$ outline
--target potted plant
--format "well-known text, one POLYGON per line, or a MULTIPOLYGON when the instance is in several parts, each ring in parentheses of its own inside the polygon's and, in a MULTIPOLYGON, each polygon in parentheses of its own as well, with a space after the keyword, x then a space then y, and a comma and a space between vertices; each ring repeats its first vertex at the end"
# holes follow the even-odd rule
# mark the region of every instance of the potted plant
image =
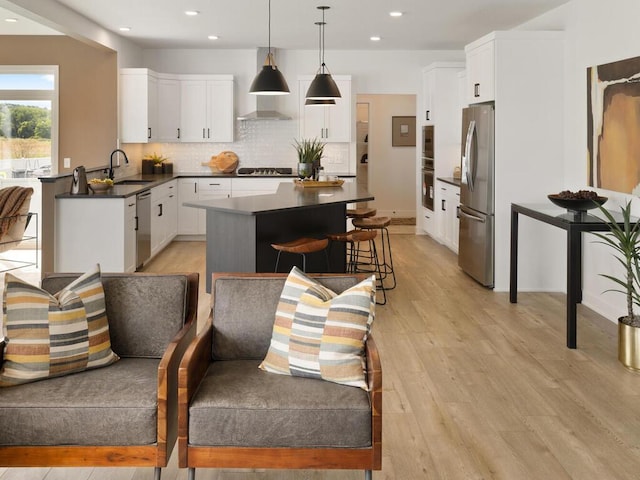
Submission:
POLYGON ((164 162, 169 158, 159 155, 154 152, 153 154, 149 154, 144 156, 143 158, 142 173, 156 173, 160 174, 169 172, 164 172, 164 162))
POLYGON ((634 313, 634 306, 640 307, 640 220, 634 223, 631 219, 631 200, 621 209, 623 226, 616 221, 609 211, 600 206, 598 207, 606 217, 610 232, 603 234, 594 234, 601 239, 600 243, 612 247, 615 251, 615 257, 624 269, 624 273, 620 276, 600 274, 616 284, 617 288, 606 290, 622 293, 626 296, 627 315, 618 318, 618 359, 626 367, 630 369, 640 371, 640 317, 634 313))
POLYGON ((301 141, 295 140, 294 146, 297 152, 299 161, 298 166, 298 176, 303 179, 305 178, 314 177, 315 173, 320 166, 320 161, 322 157, 325 144, 316 138, 312 139, 302 139, 301 141))

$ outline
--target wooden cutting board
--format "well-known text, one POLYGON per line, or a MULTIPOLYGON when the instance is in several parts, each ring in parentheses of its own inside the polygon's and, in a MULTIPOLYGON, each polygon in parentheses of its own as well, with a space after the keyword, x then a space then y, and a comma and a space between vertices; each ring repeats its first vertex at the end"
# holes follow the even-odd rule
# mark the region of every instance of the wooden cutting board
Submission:
POLYGON ((224 151, 217 155, 213 155, 208 163, 203 163, 203 165, 207 165, 213 170, 218 170, 224 173, 233 173, 237 167, 239 162, 239 157, 232 151, 224 151))

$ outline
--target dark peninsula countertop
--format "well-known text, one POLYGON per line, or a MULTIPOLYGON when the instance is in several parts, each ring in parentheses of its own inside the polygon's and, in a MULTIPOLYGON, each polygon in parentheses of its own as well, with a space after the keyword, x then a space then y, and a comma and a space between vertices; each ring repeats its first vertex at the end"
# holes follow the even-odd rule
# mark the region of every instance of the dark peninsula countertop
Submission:
POLYGON ((285 180, 279 186, 277 192, 273 194, 211 200, 185 203, 186 206, 210 210, 230 212, 242 215, 253 215, 272 212, 316 207, 321 205, 342 204, 374 200, 373 196, 365 189, 354 182, 345 182, 341 187, 319 187, 307 188, 294 184, 292 180, 285 180))
MULTIPOLYGON (((218 178, 241 179, 280 179, 284 182, 293 182, 293 179, 298 177, 295 174, 274 176, 275 175, 239 175, 236 173, 227 174, 221 173, 213 173, 209 171, 197 171, 195 172, 177 172, 170 174, 140 174, 116 179, 113 187, 105 192, 94 193, 90 190, 88 194, 80 194, 72 195, 68 192, 57 194, 55 198, 90 198, 95 199, 124 198, 133 196, 145 190, 155 187, 172 180, 180 178, 218 178)), ((59 176, 41 177, 38 179, 44 183, 50 183, 56 179, 71 176, 69 175, 57 175, 59 176)), ((354 174, 340 174, 339 176, 345 178, 355 178, 354 174)))

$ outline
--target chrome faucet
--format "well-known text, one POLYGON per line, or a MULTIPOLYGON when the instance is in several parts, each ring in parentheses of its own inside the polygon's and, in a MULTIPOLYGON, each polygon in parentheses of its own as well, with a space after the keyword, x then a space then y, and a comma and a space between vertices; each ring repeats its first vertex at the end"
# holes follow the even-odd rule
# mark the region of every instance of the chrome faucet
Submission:
POLYGON ((115 154, 117 153, 121 153, 124 157, 125 162, 128 164, 129 162, 128 158, 126 154, 123 150, 119 149, 116 149, 111 153, 109 166, 108 173, 108 178, 112 180, 114 179, 114 174, 113 159, 115 154))

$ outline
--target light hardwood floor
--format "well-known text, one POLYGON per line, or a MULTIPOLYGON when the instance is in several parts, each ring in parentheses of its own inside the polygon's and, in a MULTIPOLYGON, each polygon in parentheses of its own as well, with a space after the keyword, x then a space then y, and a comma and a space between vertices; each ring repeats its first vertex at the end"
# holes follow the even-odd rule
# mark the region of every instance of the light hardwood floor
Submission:
MULTIPOLYGON (((483 289, 458 269, 455 255, 428 237, 394 233, 392 243, 399 287, 389 294, 387 306, 379 307, 373 329, 380 351, 383 368, 383 471, 374 473, 374 479, 429 480, 485 479, 596 480, 640 479, 640 414, 636 411, 640 401, 640 375, 625 370, 616 360, 616 326, 585 308, 579 308, 578 350, 565 348, 564 295, 539 293, 520 294, 518 305, 509 304, 508 295, 483 289)), ((152 469, 81 469, 0 469, 0 480, 51 480, 152 479, 152 469)), ((197 480, 354 480, 363 478, 362 472, 340 471, 327 472, 231 471, 198 470, 197 480)), ((199 271, 204 275, 204 244, 176 242, 148 266, 147 271, 199 271)), ((164 480, 186 479, 186 471, 177 469, 175 453, 163 475, 164 480)), ((201 291, 200 319, 206 317, 210 297, 201 291)))

